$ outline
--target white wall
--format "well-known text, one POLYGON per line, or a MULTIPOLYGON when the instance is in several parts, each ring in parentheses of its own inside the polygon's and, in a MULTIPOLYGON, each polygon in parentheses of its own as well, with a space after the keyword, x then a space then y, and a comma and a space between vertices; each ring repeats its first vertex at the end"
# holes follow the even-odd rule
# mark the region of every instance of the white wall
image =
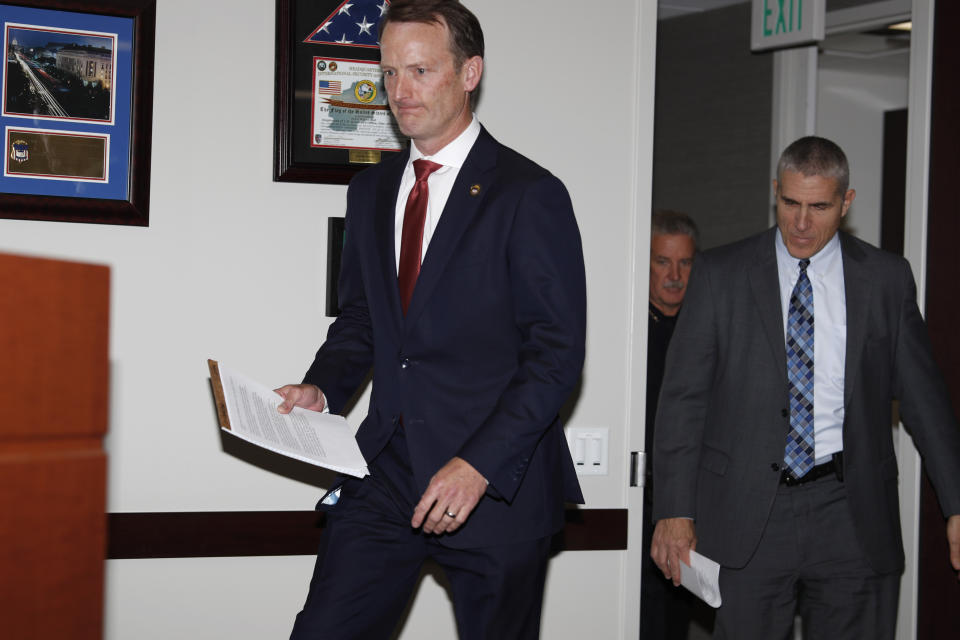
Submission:
POLYGON ((856 198, 848 214, 846 225, 855 235, 874 245, 880 245, 883 142, 883 117, 885 111, 906 108, 908 100, 908 55, 903 53, 876 60, 858 61, 854 59, 821 55, 818 79, 817 114, 817 133, 838 143, 848 156, 851 169, 851 187, 856 190, 856 198))
MULTIPOLYGON (((109 507, 110 511, 304 510, 312 507, 321 489, 255 467, 223 452, 208 389, 205 359, 212 356, 270 385, 300 380, 330 322, 324 315, 326 216, 343 214, 345 186, 272 183, 274 1, 158 0, 157 16, 152 185, 149 229, 0 219, 0 251, 76 259, 112 267, 109 507)), ((589 507, 625 507, 625 414, 631 389, 625 388, 630 300, 631 201, 636 189, 634 136, 636 15, 639 0, 604 0, 604 14, 623 18, 603 21, 599 33, 582 20, 585 7, 543 0, 471 0, 488 36, 487 76, 478 115, 494 135, 554 171, 570 189, 583 236, 589 288, 588 359, 572 425, 611 427, 610 475, 583 481, 589 507)), ((107 637, 116 640, 162 638, 285 638, 305 593, 314 558, 304 557, 109 561, 107 567, 107 637)), ((544 638, 616 637, 621 614, 618 593, 621 552, 567 552, 551 565, 545 609, 544 638)), ((445 593, 428 577, 415 602, 403 638, 452 637, 452 617, 445 593)), ((363 403, 350 417, 355 424, 362 417, 363 403)), ((652 91, 653 75, 641 81, 652 91)))

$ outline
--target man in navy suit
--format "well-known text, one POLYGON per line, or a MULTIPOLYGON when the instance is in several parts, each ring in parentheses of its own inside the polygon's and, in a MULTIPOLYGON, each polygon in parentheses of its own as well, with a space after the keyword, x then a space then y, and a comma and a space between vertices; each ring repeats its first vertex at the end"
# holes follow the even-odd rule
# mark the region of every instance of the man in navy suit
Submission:
POLYGON ((545 170, 494 140, 477 122, 470 105, 483 71, 483 35, 477 18, 458 2, 446 0, 397 0, 380 23, 382 67, 392 113, 411 142, 409 151, 358 174, 348 189, 345 242, 339 287, 341 312, 301 384, 282 387, 284 413, 294 406, 339 412, 373 368, 373 387, 368 412, 356 436, 372 474, 363 480, 347 479, 324 498, 328 519, 307 601, 295 624, 292 638, 388 638, 395 628, 427 558, 437 561, 449 579, 460 638, 537 638, 550 539, 562 527, 564 503, 583 500, 557 414, 579 378, 585 354, 585 281, 580 238, 569 197, 561 182, 545 170))

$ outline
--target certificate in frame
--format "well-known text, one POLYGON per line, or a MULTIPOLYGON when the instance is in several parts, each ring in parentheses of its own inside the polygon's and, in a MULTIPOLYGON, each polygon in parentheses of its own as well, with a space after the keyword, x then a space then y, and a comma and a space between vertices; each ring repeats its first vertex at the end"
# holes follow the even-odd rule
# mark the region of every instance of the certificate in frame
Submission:
POLYGON ((389 112, 379 70, 379 48, 376 42, 376 24, 390 0, 277 0, 276 32, 274 181, 345 184, 360 170, 402 150, 406 143, 389 112))
POLYGON ((3 171, 0 177, 0 217, 7 218, 148 226, 149 215, 150 166, 156 0, 17 0, 0 3, 5 58, 0 109, 0 132, 4 143, 3 171))

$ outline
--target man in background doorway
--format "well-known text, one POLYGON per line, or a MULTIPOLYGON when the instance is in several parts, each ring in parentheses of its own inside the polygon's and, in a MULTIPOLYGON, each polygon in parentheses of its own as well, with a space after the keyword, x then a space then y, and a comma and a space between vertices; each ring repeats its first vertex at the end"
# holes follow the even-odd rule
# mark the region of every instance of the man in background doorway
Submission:
MULTIPOLYGON (((653 439, 658 397, 663 376, 667 351, 682 304, 698 244, 699 234, 695 221, 685 213, 667 210, 655 210, 652 216, 651 228, 646 413, 645 449, 649 457, 653 450, 653 439)), ((649 555, 644 555, 641 588, 641 637, 645 640, 681 640, 687 637, 693 597, 688 591, 676 587, 659 571, 649 555)), ((644 499, 644 550, 649 548, 653 532, 652 509, 652 456, 648 460, 648 475, 644 499)))

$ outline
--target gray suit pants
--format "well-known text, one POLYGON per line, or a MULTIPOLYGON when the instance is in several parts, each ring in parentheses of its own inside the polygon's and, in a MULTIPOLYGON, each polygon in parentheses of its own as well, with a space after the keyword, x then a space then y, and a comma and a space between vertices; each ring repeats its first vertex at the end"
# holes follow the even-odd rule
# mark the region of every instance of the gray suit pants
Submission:
POLYGON ((772 640, 792 638, 795 615, 801 615, 804 638, 810 640, 823 639, 838 640, 885 639, 894 637, 900 574, 877 574, 868 564, 855 535, 845 485, 832 475, 802 485, 790 487, 781 485, 758 549, 743 569, 721 568, 720 587, 723 603, 717 613, 714 639, 772 640))

